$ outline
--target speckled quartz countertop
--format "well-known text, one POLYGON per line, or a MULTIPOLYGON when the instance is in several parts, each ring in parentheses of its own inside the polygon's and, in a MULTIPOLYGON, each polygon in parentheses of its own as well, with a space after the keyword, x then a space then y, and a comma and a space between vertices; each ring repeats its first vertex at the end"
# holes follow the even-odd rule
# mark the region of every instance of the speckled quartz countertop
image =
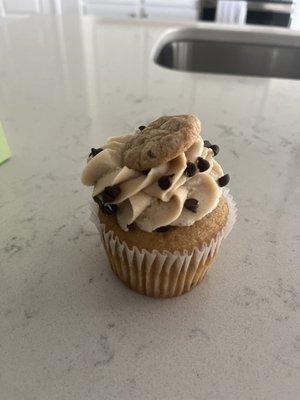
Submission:
POLYGON ((153 64, 149 56, 154 42, 165 29, 161 26, 101 23, 93 18, 63 18, 38 17, 0 21, 0 119, 4 126, 13 155, 9 161, 0 166, 0 388, 2 400, 100 400, 197 400, 201 399, 248 400, 298 400, 300 391, 299 272, 299 184, 300 81, 190 74, 163 69, 153 64), (101 248, 95 227, 89 221, 89 191, 80 184, 80 174, 90 147, 99 145, 109 136, 123 133, 160 115, 171 113, 196 113, 203 122, 203 137, 221 145, 219 160, 232 178, 230 187, 239 207, 239 218, 216 263, 202 284, 189 294, 173 300, 158 301, 135 294, 122 285, 111 272, 101 248))

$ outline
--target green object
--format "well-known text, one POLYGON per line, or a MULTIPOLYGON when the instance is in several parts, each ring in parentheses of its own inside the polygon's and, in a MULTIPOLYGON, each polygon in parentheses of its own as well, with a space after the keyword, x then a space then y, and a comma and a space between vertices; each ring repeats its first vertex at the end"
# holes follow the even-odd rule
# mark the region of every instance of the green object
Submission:
POLYGON ((10 158, 11 154, 11 152, 6 139, 3 128, 1 122, 0 123, 0 164, 9 158, 10 158))

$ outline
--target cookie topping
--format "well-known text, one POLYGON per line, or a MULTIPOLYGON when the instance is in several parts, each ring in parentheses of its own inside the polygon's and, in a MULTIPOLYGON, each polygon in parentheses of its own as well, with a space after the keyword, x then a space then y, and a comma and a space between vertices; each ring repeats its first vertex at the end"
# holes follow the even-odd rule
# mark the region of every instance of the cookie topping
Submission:
POLYGON ((211 148, 214 154, 215 157, 219 152, 219 150, 220 150, 218 145, 214 144, 215 145, 211 145, 210 148, 210 150, 211 148))
POLYGON ((210 163, 208 161, 201 157, 198 157, 197 162, 197 166, 200 172, 204 172, 210 168, 210 163))
POLYGON ((95 156, 102 151, 104 150, 101 148, 91 148, 91 151, 88 157, 92 157, 90 156, 94 157, 95 156))
POLYGON ((224 175, 218 179, 218 184, 220 187, 224 187, 225 186, 229 183, 230 179, 230 178, 229 174, 226 174, 224 175))
POLYGON ((167 175, 165 176, 163 176, 158 179, 158 183, 159 187, 163 190, 166 190, 170 188, 172 184, 171 177, 172 176, 167 175))
POLYGON ((144 128, 142 135, 133 135, 131 139, 125 143, 123 158, 124 165, 131 169, 141 171, 158 166, 175 158, 192 146, 198 140, 201 129, 200 121, 194 115, 177 115, 175 116, 165 116, 157 119, 144 128))
POLYGON ((137 128, 141 131, 143 131, 146 127, 147 126, 142 125, 137 128))
POLYGON ((152 150, 148 150, 147 155, 150 157, 148 158, 155 159, 156 157, 156 156, 153 152, 152 150))
POLYGON ((187 165, 185 170, 184 173, 186 176, 191 177, 195 175, 197 169, 195 164, 191 162, 187 162, 187 165))
POLYGON ((204 140, 204 147, 209 148, 212 146, 211 142, 208 140, 204 140))
POLYGON ((162 226, 155 229, 156 233, 157 232, 163 233, 169 231, 171 228, 171 226, 169 225, 165 225, 167 226, 162 226))
POLYGON ((105 187, 104 191, 101 193, 102 199, 104 203, 108 203, 116 199, 117 197, 120 193, 120 188, 116 185, 112 185, 114 186, 109 186, 105 187))
POLYGON ((194 213, 196 213, 198 208, 199 203, 197 199, 191 198, 189 199, 187 199, 184 204, 184 207, 190 211, 194 213))

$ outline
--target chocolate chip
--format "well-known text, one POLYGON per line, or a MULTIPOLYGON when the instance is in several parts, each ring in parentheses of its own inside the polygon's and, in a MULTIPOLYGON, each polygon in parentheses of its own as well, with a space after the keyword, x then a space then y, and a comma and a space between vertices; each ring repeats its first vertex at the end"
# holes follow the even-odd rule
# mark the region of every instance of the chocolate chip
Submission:
POLYGON ((159 187, 163 190, 167 190, 172 185, 171 176, 167 175, 165 176, 163 176, 158 179, 158 183, 159 187))
POLYGON ((198 157, 197 162, 197 166, 200 172, 204 172, 209 169, 210 165, 210 163, 206 160, 201 157, 198 157))
POLYGON ((187 165, 185 170, 184 173, 186 176, 191 177, 195 175, 196 171, 196 169, 197 169, 195 164, 191 162, 187 162, 187 165))
POLYGON ((219 186, 222 187, 226 186, 229 182, 230 181, 230 177, 229 174, 226 174, 224 175, 217 180, 219 181, 217 181, 219 186))
POLYGON ((99 206, 102 206, 103 204, 102 200, 97 196, 94 196, 93 199, 99 206))
POLYGON ((213 150, 214 156, 215 156, 219 153, 219 149, 220 150, 218 145, 214 144, 215 145, 211 145, 210 148, 211 149, 213 150))
POLYGON ((169 225, 165 225, 167 226, 162 226, 155 229, 156 232, 160 232, 161 233, 169 231, 171 228, 171 226, 169 225))
POLYGON ((153 159, 156 158, 156 155, 150 150, 148 150, 147 155, 150 156, 148 157, 153 159))
POLYGON ((120 188, 116 185, 111 185, 113 186, 109 186, 105 187, 104 191, 101 193, 102 199, 104 203, 108 203, 116 199, 116 198, 120 193, 120 188))
POLYGON ((115 204, 102 204, 101 209, 104 213, 111 215, 115 214, 117 212, 118 208, 119 207, 115 204))
POLYGON ((184 202, 184 207, 190 211, 194 213, 196 213, 198 208, 198 200, 193 198, 189 198, 191 199, 186 199, 185 204, 184 202))
POLYGON ((204 147, 209 148, 211 147, 211 142, 208 140, 204 140, 204 147))
POLYGON ((150 171, 150 169, 146 169, 148 170, 143 170, 142 173, 144 175, 148 175, 148 174, 150 171))
POLYGON ((103 151, 103 150, 104 149, 100 148, 95 149, 97 148, 91 148, 91 151, 88 157, 92 156, 93 157, 95 156, 99 153, 103 151))
POLYGON ((134 223, 130 223, 132 224, 128 224, 127 227, 129 230, 134 228, 134 223))
POLYGON ((147 127, 143 125, 141 125, 141 127, 140 125, 138 129, 141 131, 142 131, 147 127))
POLYGON ((112 215, 116 213, 118 209, 118 206, 115 204, 104 204, 102 200, 98 196, 94 196, 93 199, 99 206, 103 212, 107 214, 112 215))

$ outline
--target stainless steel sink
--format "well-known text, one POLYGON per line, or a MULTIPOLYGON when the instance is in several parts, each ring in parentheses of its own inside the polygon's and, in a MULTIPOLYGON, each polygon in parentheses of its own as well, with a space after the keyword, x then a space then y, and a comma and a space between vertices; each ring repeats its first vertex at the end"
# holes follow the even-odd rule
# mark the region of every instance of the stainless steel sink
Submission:
POLYGON ((207 23, 193 28, 171 30, 162 36, 155 47, 153 56, 156 63, 164 67, 185 71, 204 72, 222 74, 271 77, 294 79, 300 79, 300 32, 277 28, 237 27, 209 27, 207 23))

